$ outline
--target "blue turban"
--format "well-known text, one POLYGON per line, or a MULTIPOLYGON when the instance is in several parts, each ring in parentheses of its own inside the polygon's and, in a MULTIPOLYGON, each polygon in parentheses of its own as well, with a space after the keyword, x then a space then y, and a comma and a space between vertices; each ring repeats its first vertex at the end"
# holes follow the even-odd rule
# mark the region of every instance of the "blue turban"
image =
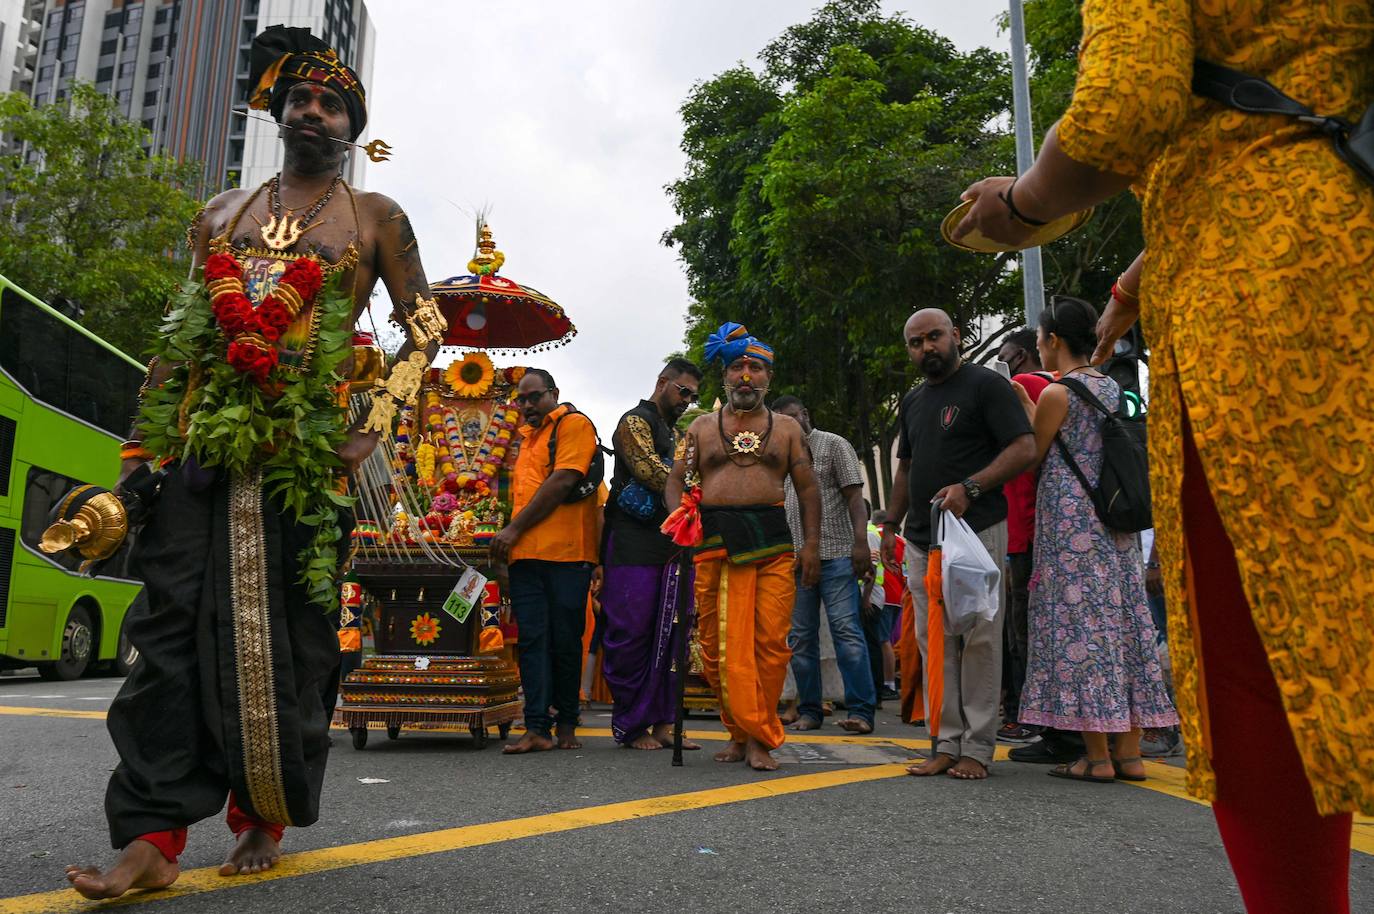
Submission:
POLYGON ((726 322, 715 332, 708 337, 704 350, 707 361, 720 360, 723 366, 727 366, 742 357, 747 356, 760 359, 771 367, 774 360, 773 348, 751 336, 743 325, 733 322, 726 322))

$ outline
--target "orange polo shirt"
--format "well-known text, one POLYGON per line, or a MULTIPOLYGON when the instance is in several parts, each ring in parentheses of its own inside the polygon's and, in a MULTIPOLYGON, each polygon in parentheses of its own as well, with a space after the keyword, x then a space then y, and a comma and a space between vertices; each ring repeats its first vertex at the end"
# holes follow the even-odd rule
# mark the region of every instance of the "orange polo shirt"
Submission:
MULTIPOLYGON (((593 423, 582 413, 570 413, 568 405, 561 405, 545 417, 539 427, 523 426, 519 429, 522 441, 512 475, 512 515, 519 514, 554 470, 567 469, 586 474, 598 444, 593 423), (558 426, 556 456, 551 465, 549 457, 549 437, 556 422, 558 426)), ((533 559, 563 562, 597 562, 599 546, 599 507, 597 498, 590 496, 578 502, 561 504, 541 522, 522 535, 512 550, 510 560, 533 559)))

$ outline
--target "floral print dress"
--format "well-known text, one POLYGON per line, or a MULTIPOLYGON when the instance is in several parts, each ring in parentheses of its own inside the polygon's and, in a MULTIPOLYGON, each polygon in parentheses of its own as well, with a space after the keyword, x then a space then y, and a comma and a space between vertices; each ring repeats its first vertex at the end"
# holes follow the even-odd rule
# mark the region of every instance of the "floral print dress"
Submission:
MULTIPOLYGON (((1137 535, 1109 531, 1096 515, 1091 499, 1054 444, 1045 457, 1038 485, 1029 610, 1029 657, 1019 721, 1069 730, 1121 733, 1135 727, 1162 727, 1177 724, 1178 718, 1166 688, 1156 646, 1156 634, 1146 600, 1137 535)), ((1102 465, 1101 414, 1070 390, 1068 410, 1059 434, 1091 484, 1096 484, 1102 465)), ((1107 408, 1116 408, 1122 391, 1111 378, 1076 375, 1107 408)))

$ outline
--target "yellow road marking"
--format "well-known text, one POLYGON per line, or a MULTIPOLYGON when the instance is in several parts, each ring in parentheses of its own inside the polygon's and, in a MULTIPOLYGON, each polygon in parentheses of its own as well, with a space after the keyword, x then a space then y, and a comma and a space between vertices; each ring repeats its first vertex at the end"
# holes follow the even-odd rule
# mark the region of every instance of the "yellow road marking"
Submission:
MULTIPOLYGON (((291 854, 266 873, 227 878, 219 876, 217 866, 185 871, 169 890, 128 895, 114 904, 127 904, 175 898, 386 861, 423 856, 467 848, 741 802, 764 799, 846 785, 903 776, 904 765, 891 764, 781 777, 726 787, 649 798, 509 820, 460 827, 291 854)), ((112 904, 86 901, 68 889, 0 899, 0 914, 54 914, 90 910, 112 904)))
POLYGON ((0 715, 30 716, 64 718, 106 719, 106 711, 88 711, 30 707, 6 706, 0 706, 0 715))
MULTIPOLYGON (((1161 763, 1146 760, 1145 764, 1150 780, 1145 782, 1122 782, 1205 806, 1210 804, 1189 795, 1186 789, 1186 773, 1184 769, 1161 763)), ((1352 831, 1352 849, 1365 854, 1374 855, 1374 817, 1355 815, 1352 831)))
MULTIPOLYGON (((1184 769, 1161 762, 1146 760, 1144 764, 1151 780, 1144 782, 1122 782, 1127 784, 1204 806, 1209 805, 1189 795, 1186 789, 1186 775, 1184 769)), ((815 745, 858 745, 877 746, 890 745, 913 750, 928 750, 930 740, 868 736, 837 736, 788 731, 788 742, 815 745)), ((11 706, 0 706, 0 715, 35 716, 57 718, 105 719, 105 711, 87 711, 11 706)), ((1352 833, 1352 849, 1374 857, 1374 817, 1355 815, 1352 833)), ((722 731, 698 730, 691 733, 691 739, 706 741, 725 741, 729 737, 722 731)), ((578 731, 581 736, 597 738, 611 738, 611 730, 602 728, 585 728, 578 731)), ((995 756, 996 760, 1007 760, 1008 747, 998 745, 995 756)), ((0 906, 0 914, 6 910, 0 906)))

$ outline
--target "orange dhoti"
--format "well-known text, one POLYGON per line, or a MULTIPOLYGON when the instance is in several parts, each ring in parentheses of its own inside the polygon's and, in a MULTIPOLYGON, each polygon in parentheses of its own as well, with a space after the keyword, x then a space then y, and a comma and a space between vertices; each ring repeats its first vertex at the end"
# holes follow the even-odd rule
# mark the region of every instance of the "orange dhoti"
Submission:
POLYGON ((922 663, 916 635, 913 601, 909 590, 903 589, 900 622, 900 635, 897 651, 897 657, 901 673, 900 704, 901 719, 908 724, 914 724, 924 720, 924 699, 922 687, 922 663))
POLYGON ((733 564, 726 558, 697 558, 695 585, 698 631, 705 675, 718 700, 721 718, 733 741, 743 743, 752 737, 770 750, 783 745, 784 733, 777 710, 791 654, 786 638, 790 629, 795 586, 793 553, 786 553, 749 564, 733 564))

